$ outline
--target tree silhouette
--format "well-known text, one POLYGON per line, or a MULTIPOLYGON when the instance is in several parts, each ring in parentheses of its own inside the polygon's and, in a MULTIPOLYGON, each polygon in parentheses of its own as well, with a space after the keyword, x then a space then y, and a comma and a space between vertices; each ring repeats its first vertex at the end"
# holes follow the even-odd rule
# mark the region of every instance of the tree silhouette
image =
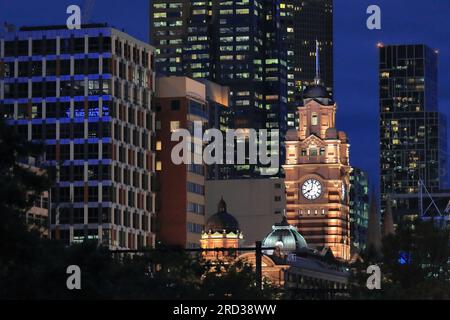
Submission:
POLYGON ((449 263, 450 253, 449 244, 450 234, 448 228, 439 226, 433 221, 417 220, 411 223, 401 222, 395 233, 384 237, 382 247, 382 258, 373 259, 372 254, 366 250, 362 257, 362 261, 356 263, 353 267, 354 273, 352 279, 353 283, 352 298, 375 299, 450 299, 450 280, 449 263), (382 274, 382 289, 370 291, 366 287, 367 276, 366 267, 372 264, 376 264, 380 266, 382 274))

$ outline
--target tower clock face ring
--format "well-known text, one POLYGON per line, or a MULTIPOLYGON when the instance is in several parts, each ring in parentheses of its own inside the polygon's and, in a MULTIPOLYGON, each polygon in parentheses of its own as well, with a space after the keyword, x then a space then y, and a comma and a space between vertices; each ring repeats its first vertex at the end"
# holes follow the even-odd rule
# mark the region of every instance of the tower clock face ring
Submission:
POLYGON ((318 180, 314 179, 307 179, 303 184, 301 190, 304 197, 309 200, 314 200, 318 199, 321 195, 323 190, 322 185, 318 180))

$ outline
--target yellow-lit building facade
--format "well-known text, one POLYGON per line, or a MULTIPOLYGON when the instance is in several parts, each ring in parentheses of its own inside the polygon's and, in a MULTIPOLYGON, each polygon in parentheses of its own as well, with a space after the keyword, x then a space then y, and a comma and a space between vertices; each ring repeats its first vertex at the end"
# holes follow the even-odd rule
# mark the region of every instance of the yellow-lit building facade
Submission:
POLYGON ((289 130, 286 137, 286 162, 285 166, 286 212, 289 224, 297 227, 300 233, 304 236, 310 247, 316 248, 329 247, 338 260, 350 260, 350 229, 349 200, 348 193, 350 182, 349 176, 351 169, 349 162, 349 143, 345 133, 336 129, 335 124, 337 107, 331 96, 321 84, 318 77, 315 84, 307 88, 303 94, 303 104, 298 107, 299 121, 299 128, 289 130))
MULTIPOLYGON (((238 221, 234 217, 234 216, 227 212, 227 206, 223 198, 222 198, 218 205, 218 211, 208 219, 200 241, 200 245, 202 249, 215 249, 219 248, 224 249, 238 249, 243 241, 243 235, 240 229, 238 221)), ((213 261, 219 259, 230 258, 234 260, 238 255, 238 251, 203 251, 203 257, 207 260, 213 261)))

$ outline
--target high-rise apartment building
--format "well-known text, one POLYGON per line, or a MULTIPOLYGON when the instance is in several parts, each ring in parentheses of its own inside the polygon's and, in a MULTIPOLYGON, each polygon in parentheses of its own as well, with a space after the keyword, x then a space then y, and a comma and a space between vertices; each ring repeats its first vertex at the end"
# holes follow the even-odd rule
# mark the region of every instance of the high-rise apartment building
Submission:
POLYGON ((156 107, 156 166, 158 182, 157 219, 158 217, 157 240, 167 245, 173 245, 190 248, 199 246, 201 235, 205 225, 205 180, 209 173, 213 176, 222 174, 222 166, 213 165, 208 168, 203 161, 203 135, 205 130, 209 128, 211 110, 215 115, 227 107, 228 97, 228 91, 226 87, 222 87, 207 81, 203 83, 186 77, 159 77, 157 80, 155 101, 156 107), (186 146, 186 156, 180 164, 173 158, 173 154, 182 141, 173 137, 174 133, 184 129, 189 131, 191 137, 186 146), (203 125, 200 129, 195 126, 199 124, 203 125))
POLYGON ((380 94, 380 156, 382 211, 386 208, 386 200, 390 197, 393 206, 394 220, 400 215, 419 215, 417 200, 412 202, 408 195, 418 198, 420 180, 430 192, 435 192, 446 188, 447 180, 447 131, 446 118, 439 112, 437 91, 438 55, 436 51, 423 44, 413 45, 385 45, 379 44, 380 59, 379 72, 380 94))
POLYGON ((78 30, 69 30, 64 26, 57 26, 22 28, 18 31, 8 33, 0 41, 0 108, 2 115, 13 128, 30 141, 46 144, 45 167, 55 173, 56 181, 49 195, 51 200, 50 211, 51 237, 61 240, 68 244, 91 240, 96 240, 112 248, 125 248, 134 249, 154 246, 153 222, 154 212, 154 195, 152 191, 152 178, 154 171, 154 152, 151 147, 153 143, 154 115, 151 106, 152 96, 154 92, 154 48, 106 25, 86 25, 78 30))

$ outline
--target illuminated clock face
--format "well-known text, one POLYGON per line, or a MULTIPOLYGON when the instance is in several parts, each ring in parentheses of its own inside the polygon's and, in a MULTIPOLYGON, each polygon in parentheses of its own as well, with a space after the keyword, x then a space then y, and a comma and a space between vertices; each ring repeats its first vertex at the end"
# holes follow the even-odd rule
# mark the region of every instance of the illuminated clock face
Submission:
POLYGON ((318 198, 319 198, 322 193, 322 187, 321 183, 317 180, 313 179, 309 179, 304 182, 302 186, 302 193, 305 198, 309 200, 314 200, 318 198))

